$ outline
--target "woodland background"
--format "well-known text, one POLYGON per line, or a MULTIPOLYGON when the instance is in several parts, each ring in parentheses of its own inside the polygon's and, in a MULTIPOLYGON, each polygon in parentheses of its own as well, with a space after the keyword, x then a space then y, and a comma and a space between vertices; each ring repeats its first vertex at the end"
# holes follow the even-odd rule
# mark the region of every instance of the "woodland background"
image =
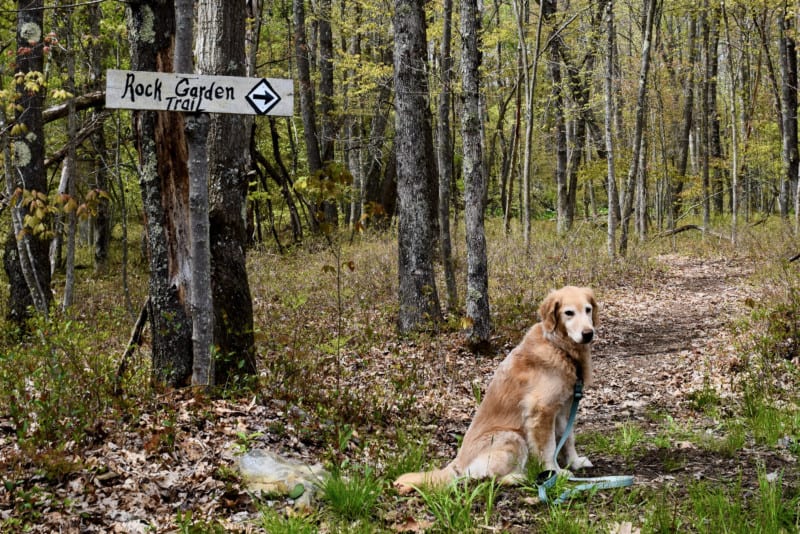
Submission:
POLYGON ((5 244, 0 409, 3 529, 67 529, 333 531, 518 529, 649 530, 798 529, 796 358, 800 336, 797 283, 798 183, 796 5, 790 2, 516 2, 335 2, 115 1, 55 2, 0 2, 0 40, 4 49, 0 85, 4 187, 0 220, 9 230, 5 244), (395 473, 447 458, 498 360, 518 340, 548 289, 565 283, 586 284, 609 296, 609 338, 652 360, 614 359, 610 345, 599 346, 610 376, 628 376, 624 391, 655 396, 651 403, 628 398, 619 417, 607 413, 621 402, 601 393, 618 387, 601 382, 593 414, 616 430, 594 427, 582 443, 609 469, 640 469, 647 483, 633 492, 600 498, 600 513, 584 500, 565 513, 538 508, 528 495, 482 484, 445 496, 398 501, 387 485, 395 473), (108 68, 194 72, 295 79, 295 114, 292 118, 208 116, 104 110, 104 72, 108 68), (261 500, 242 489, 234 469, 236 453, 260 443, 311 461, 324 460, 366 513, 341 512, 327 487, 324 508, 297 520, 275 512, 283 499, 261 500), (624 309, 652 312, 675 318, 657 325, 688 340, 671 346, 657 329, 635 331, 624 309), (672 360, 686 387, 663 387, 648 366, 672 360), (694 465, 714 465, 718 491, 698 477, 694 465), (670 302, 683 300, 702 313, 682 320, 670 302), (691 325, 718 314, 723 319, 696 336, 691 325))

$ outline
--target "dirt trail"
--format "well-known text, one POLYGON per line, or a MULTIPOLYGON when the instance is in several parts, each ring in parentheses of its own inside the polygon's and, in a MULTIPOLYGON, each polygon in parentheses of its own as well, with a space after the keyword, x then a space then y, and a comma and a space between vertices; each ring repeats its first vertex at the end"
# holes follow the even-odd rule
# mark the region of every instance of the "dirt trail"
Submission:
MULTIPOLYGON (((649 287, 619 287, 600 293, 603 308, 601 329, 593 353, 596 380, 582 402, 579 430, 601 432, 609 436, 620 424, 634 423, 648 435, 663 433, 664 427, 655 414, 672 417, 675 424, 689 430, 703 430, 703 415, 689 408, 691 393, 700 391, 707 385, 712 386, 723 401, 733 394, 730 361, 735 355, 729 325, 747 313, 744 300, 757 295, 757 289, 747 282, 754 266, 743 262, 689 258, 669 255, 657 258, 666 271, 649 287)), ((626 464, 618 458, 600 458, 595 464, 601 471, 632 470, 636 472, 638 482, 658 484, 682 475, 694 478, 725 479, 743 470, 754 470, 756 461, 754 451, 744 451, 733 458, 721 457, 687 442, 672 443, 669 449, 654 450, 635 462, 626 464), (680 468, 665 468, 674 464, 680 468)), ((781 458, 763 458, 769 467, 780 468, 781 458)), ((706 432, 719 438, 713 421, 708 420, 706 432)))
POLYGON ((752 270, 752 266, 720 260, 703 260, 674 256, 661 256, 658 262, 666 268, 657 283, 648 288, 619 287, 600 294, 603 305, 599 338, 593 352, 597 380, 587 399, 586 409, 593 408, 613 421, 631 414, 626 412, 603 414, 603 405, 648 409, 671 406, 676 399, 703 387, 703 380, 717 381, 727 352, 731 351, 728 324, 745 313, 744 300, 756 292, 746 281, 752 270))

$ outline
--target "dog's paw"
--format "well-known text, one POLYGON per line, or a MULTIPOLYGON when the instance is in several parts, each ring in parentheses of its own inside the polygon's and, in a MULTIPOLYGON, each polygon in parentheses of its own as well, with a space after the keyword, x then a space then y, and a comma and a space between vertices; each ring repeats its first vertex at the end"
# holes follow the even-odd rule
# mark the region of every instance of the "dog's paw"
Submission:
POLYGON ((579 469, 590 468, 594 466, 589 459, 584 456, 579 456, 570 462, 569 467, 573 469, 579 469))
POLYGON ((395 481, 393 486, 397 492, 401 495, 405 495, 410 493, 414 491, 414 487, 410 485, 407 485, 397 481, 395 481))

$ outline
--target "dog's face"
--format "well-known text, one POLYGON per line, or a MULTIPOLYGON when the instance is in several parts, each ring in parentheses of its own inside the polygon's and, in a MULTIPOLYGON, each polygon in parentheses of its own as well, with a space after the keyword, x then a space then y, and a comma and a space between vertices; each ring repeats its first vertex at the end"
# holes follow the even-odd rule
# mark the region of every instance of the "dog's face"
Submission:
POLYGON ((591 342, 594 338, 595 329, 598 323, 598 308, 592 289, 567 286, 549 294, 541 305, 539 312, 545 331, 567 338, 578 344, 586 344, 591 342))

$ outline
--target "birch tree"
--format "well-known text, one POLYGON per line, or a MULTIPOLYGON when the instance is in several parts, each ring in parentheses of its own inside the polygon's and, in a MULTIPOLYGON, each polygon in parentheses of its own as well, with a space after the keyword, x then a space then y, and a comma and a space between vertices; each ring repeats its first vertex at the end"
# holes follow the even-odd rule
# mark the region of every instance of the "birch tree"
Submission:
MULTIPOLYGON (((195 386, 213 386, 214 362, 212 356, 213 330, 213 303, 211 277, 211 258, 209 238, 208 166, 207 140, 209 116, 204 113, 191 113, 184 116, 188 156, 187 160, 189 179, 188 191, 191 271, 189 284, 191 309, 193 354, 191 383, 195 386)), ((179 73, 194 73, 193 56, 194 0, 175 0, 176 30, 173 69, 179 73)))

